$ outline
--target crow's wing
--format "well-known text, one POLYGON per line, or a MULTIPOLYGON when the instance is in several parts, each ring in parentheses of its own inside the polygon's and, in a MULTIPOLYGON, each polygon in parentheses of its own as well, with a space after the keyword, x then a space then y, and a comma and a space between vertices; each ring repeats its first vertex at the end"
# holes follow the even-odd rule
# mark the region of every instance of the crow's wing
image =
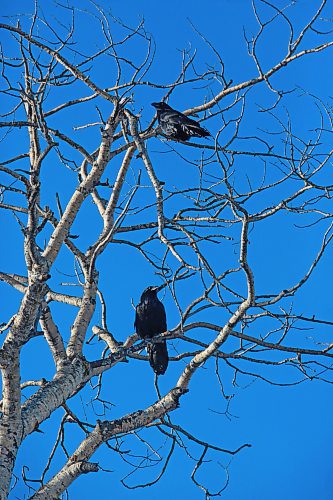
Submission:
POLYGON ((182 134, 187 137, 182 138, 185 140, 191 136, 197 136, 202 137, 211 135, 207 130, 200 126, 196 121, 189 118, 185 115, 175 110, 168 110, 161 114, 160 119, 160 124, 166 135, 177 135, 182 134))
POLYGON ((205 137, 210 136, 210 133, 206 129, 202 127, 196 122, 192 120, 190 124, 185 124, 182 126, 186 132, 190 135, 198 136, 201 137, 205 137))
POLYGON ((177 137, 181 131, 181 126, 179 125, 177 125, 168 121, 164 121, 166 122, 161 122, 160 125, 162 131, 166 136, 171 137, 177 137))
POLYGON ((151 315, 151 321, 152 329, 154 332, 152 336, 156 335, 160 333, 164 333, 167 329, 167 326, 165 309, 162 303, 158 300, 154 303, 154 307, 152 308, 151 315))
POLYGON ((136 307, 136 312, 135 316, 134 327, 137 333, 140 338, 144 338, 144 333, 143 335, 144 330, 143 317, 142 304, 138 304, 136 307))

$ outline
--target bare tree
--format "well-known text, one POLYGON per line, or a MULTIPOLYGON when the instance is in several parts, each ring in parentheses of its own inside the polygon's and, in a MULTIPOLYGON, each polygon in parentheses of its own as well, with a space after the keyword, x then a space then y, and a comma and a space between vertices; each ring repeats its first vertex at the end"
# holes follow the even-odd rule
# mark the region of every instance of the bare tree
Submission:
MULTIPOLYGON (((232 456, 250 444, 238 443, 233 450, 193 434, 177 422, 184 398, 201 398, 191 387, 191 379, 201 375, 203 364, 218 382, 227 412, 231 399, 224 387, 236 385, 242 376, 270 381, 270 373, 294 370, 289 384, 315 379, 331 381, 333 345, 329 337, 333 323, 302 310, 302 290, 311 283, 332 241, 332 213, 331 146, 332 113, 329 105, 299 89, 289 88, 285 82, 296 61, 313 61, 333 45, 325 0, 314 9, 312 17, 301 28, 291 20, 292 7, 283 9, 263 0, 252 4, 258 32, 243 37, 253 64, 253 76, 236 82, 216 48, 193 25, 202 46, 216 62, 205 66, 200 51, 183 50, 177 79, 168 83, 152 81, 155 51, 154 41, 142 22, 134 29, 93 4, 89 13, 58 4, 63 21, 50 21, 36 8, 32 18, 0 25, 4 40, 1 56, 2 147, 0 209, 10 216, 9 246, 22 241, 26 272, 20 273, 14 263, 2 262, 1 281, 18 292, 14 314, 2 309, 2 346, 0 350, 2 389, 0 432, 0 492, 3 500, 16 483, 15 461, 23 441, 53 415, 59 430, 38 478, 31 476, 26 468, 21 472, 31 498, 58 498, 83 474, 102 470, 104 465, 90 460, 102 444, 131 467, 122 484, 129 488, 155 484, 165 472, 177 446, 193 461, 192 446, 198 450, 191 478, 208 498, 225 488, 229 479, 214 493, 197 476, 209 452, 232 456), (168 392, 157 393, 156 400, 114 420, 103 376, 121 362, 134 378, 138 359, 146 363, 145 345, 133 331, 122 331, 124 341, 116 337, 109 325, 110 290, 103 279, 112 267, 126 265, 105 252, 112 246, 132 250, 166 290, 167 303, 173 307, 171 329, 153 340, 167 339, 171 355, 168 392), (184 111, 212 131, 212 139, 185 143, 168 141, 160 133, 150 105, 140 110, 140 101, 158 90, 166 101, 184 88, 193 96, 193 107, 184 111), (262 235, 275 232, 277 239, 293 238, 279 226, 282 217, 284 227, 299 226, 305 239, 313 235, 305 260, 299 247, 295 274, 282 273, 284 264, 274 257, 271 264, 282 274, 283 286, 273 284, 270 273, 260 267, 265 251, 262 235), (40 380, 25 380, 20 362, 21 351, 31 345, 41 336, 53 356, 54 367, 40 380), (288 37, 281 37, 282 57, 269 65, 259 57, 271 26, 287 28, 288 37), (310 132, 297 122, 289 104, 299 95, 316 110, 317 123, 313 123, 310 132), (100 46, 80 47, 80 17, 90 16, 100 46), (91 410, 88 420, 75 404, 81 398, 102 405, 103 419, 91 410), (73 452, 67 451, 68 427, 78 429, 81 437, 73 452), (184 187, 177 183, 177 168, 189 168, 189 184, 184 187), (75 283, 59 283, 59 273, 74 269, 75 283), (144 471, 156 463, 160 467, 156 477, 148 481, 144 471), (133 436, 142 452, 135 455, 125 444, 133 436), (167 156, 172 175, 159 168, 167 156), (54 462, 57 450, 63 449, 62 466, 54 462), (140 479, 134 485, 127 479, 135 472, 140 479), (74 317, 68 336, 65 318, 74 317), (253 123, 253 106, 258 105, 257 124, 253 123), (317 335, 306 336, 308 326, 314 327, 317 335), (161 436, 169 446, 159 447, 161 436)), ((144 286, 133 282, 122 300, 138 299, 144 286)), ((110 284, 114 294, 118 294, 118 283, 110 284)))

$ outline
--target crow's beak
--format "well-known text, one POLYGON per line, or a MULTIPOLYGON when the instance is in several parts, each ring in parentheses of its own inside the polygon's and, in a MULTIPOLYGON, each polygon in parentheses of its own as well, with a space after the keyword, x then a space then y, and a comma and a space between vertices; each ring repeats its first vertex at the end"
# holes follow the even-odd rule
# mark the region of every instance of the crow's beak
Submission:
POLYGON ((152 106, 156 108, 158 108, 159 103, 154 103, 156 102, 150 104, 152 105, 152 106))

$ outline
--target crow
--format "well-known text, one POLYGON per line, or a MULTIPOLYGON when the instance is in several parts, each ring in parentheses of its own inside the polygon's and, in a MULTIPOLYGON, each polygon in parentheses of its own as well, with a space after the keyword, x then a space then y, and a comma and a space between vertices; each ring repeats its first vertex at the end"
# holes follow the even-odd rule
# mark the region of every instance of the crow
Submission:
POLYGON ((172 108, 167 104, 163 102, 153 103, 152 104, 157 110, 157 116, 161 132, 168 138, 179 141, 186 141, 193 137, 206 137, 212 135, 205 128, 201 127, 199 123, 189 118, 182 113, 172 108))
MULTIPOLYGON (((152 286, 148 286, 143 292, 139 303, 136 308, 135 322, 134 325, 138 336, 142 339, 150 339, 157 335, 167 331, 166 315, 164 305, 158 300, 157 293, 160 287, 152 286)), ((168 365, 168 354, 166 341, 164 340, 160 342, 148 345, 147 350, 150 364, 156 374, 159 375, 164 374, 168 365)))

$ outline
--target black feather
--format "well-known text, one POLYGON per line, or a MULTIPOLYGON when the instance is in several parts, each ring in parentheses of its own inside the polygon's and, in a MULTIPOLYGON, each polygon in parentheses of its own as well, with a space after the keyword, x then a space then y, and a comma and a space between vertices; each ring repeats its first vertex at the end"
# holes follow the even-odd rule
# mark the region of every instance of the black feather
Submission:
POLYGON ((158 375, 163 375, 167 369, 168 363, 168 353, 167 349, 166 340, 161 342, 155 343, 151 345, 148 345, 147 349, 149 358, 149 362, 154 371, 158 375))
MULTIPOLYGON (((150 286, 144 290, 141 296, 140 302, 137 306, 134 326, 139 337, 143 339, 150 339, 156 335, 163 333, 167 330, 166 313, 163 305, 159 300, 157 296, 158 287, 150 286)), ((168 364, 168 355, 166 343, 167 342, 163 341, 148 346, 147 351, 148 351, 149 361, 155 373, 160 374, 164 374, 168 364)))
POLYGON ((185 141, 189 140, 192 137, 206 137, 211 135, 208 130, 200 126, 198 122, 189 118, 182 113, 172 108, 167 104, 163 102, 151 104, 157 109, 157 117, 162 134, 171 139, 185 141))

